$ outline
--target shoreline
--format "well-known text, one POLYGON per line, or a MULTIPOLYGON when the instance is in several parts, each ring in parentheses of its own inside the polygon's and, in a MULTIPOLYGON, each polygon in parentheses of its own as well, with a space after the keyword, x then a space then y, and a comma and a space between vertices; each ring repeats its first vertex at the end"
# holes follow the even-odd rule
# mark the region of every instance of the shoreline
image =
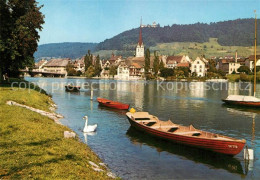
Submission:
POLYGON ((94 151, 86 144, 81 141, 77 135, 73 138, 64 138, 65 131, 73 132, 69 127, 57 122, 49 117, 48 116, 56 112, 57 105, 54 109, 54 102, 50 96, 33 90, 27 91, 27 89, 23 89, 4 87, 0 83, 0 106, 2 111, 0 113, 0 125, 5 129, 0 129, 3 136, 0 137, 1 143, 4 147, 6 143, 10 145, 0 149, 0 160, 0 178, 26 178, 30 177, 37 178, 68 178, 91 179, 95 178, 102 179, 112 179, 117 178, 102 161, 94 151), (10 151, 17 152, 13 154, 9 154, 10 151), (17 142, 21 145, 17 146, 15 142, 17 142), (47 116, 40 114, 44 112, 47 116), (19 163, 17 163, 16 159, 19 159, 19 163), (40 166, 36 164, 41 164, 40 166))

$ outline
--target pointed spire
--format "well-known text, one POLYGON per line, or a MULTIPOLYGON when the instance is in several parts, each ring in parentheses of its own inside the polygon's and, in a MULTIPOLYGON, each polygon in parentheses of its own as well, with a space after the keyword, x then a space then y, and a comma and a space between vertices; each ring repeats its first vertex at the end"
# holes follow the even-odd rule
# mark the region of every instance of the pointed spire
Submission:
POLYGON ((142 16, 141 18, 140 28, 139 37, 139 41, 138 42, 139 46, 141 46, 143 42, 142 41, 142 16))

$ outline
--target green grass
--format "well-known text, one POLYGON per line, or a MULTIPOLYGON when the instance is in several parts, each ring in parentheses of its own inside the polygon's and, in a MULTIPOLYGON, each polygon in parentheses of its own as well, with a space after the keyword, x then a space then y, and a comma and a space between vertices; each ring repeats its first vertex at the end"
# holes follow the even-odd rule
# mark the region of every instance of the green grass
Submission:
POLYGON ((49 110, 50 104, 53 103, 50 97, 33 90, 4 87, 0 87, 0 160, 0 178, 7 179, 27 179, 27 178, 42 179, 109 179, 107 175, 106 176, 107 170, 103 172, 97 172, 92 169, 88 161, 92 161, 97 164, 101 161, 91 150, 88 146, 76 139, 67 139, 63 138, 63 132, 70 129, 64 126, 56 124, 53 120, 26 109, 19 107, 6 105, 6 100, 12 100, 44 110, 49 110))
POLYGON ((231 82, 235 82, 239 81, 240 77, 240 74, 229 74, 226 76, 229 81, 231 82))
MULTIPOLYGON (((235 51, 237 50, 239 56, 247 57, 254 54, 254 46, 222 46, 217 42, 217 38, 209 38, 209 41, 204 43, 190 42, 182 42, 162 43, 158 43, 156 46, 150 47, 150 51, 152 52, 156 50, 159 51, 159 54, 164 55, 187 55, 193 59, 202 55, 205 55, 206 58, 217 57, 231 56, 235 56, 235 51)), ((128 51, 106 50, 101 50, 94 53, 95 55, 99 54, 102 58, 108 58, 110 57, 112 52, 117 55, 123 55, 124 57, 133 56, 134 56, 135 52, 135 46, 137 45, 132 45, 133 47, 132 51, 128 51)), ((260 51, 260 47, 258 47, 258 52, 260 51)), ((146 45, 145 48, 147 48, 146 45)), ((150 54, 153 55, 153 53, 150 54)), ((145 46, 145 41, 144 44, 145 46)))
POLYGON ((242 56, 247 57, 250 55, 254 54, 254 47, 252 46, 248 47, 238 46, 222 46, 217 42, 217 38, 211 38, 210 37, 209 42, 202 43, 190 42, 179 42, 167 43, 157 44, 157 46, 153 47, 150 48, 151 51, 158 50, 160 51, 160 54, 167 55, 173 55, 171 54, 178 55, 188 55, 188 56, 193 58, 194 59, 199 56, 203 55, 203 54, 208 58, 216 56, 217 57, 230 55, 231 56, 235 56, 235 52, 237 49, 238 55, 238 56, 242 56))

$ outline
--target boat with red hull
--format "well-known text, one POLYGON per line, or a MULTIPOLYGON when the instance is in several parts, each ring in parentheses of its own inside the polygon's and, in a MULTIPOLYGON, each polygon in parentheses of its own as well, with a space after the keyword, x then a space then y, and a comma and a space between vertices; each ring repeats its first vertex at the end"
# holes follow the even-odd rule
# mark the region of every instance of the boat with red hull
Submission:
POLYGON ((130 105, 128 104, 124 104, 119 102, 113 101, 107 99, 101 98, 98 97, 97 99, 98 103, 102 106, 104 106, 112 108, 124 110, 128 110, 130 105))
POLYGON ((154 136, 174 142, 199 148, 219 153, 230 155, 235 155, 241 152, 247 140, 241 140, 221 135, 195 129, 192 125, 188 126, 183 126, 175 124, 170 121, 163 121, 159 120, 156 116, 151 115, 146 112, 127 112, 126 114, 131 125, 132 126, 139 130, 154 136))
POLYGON ((260 99, 253 96, 234 95, 229 95, 226 99, 222 99, 222 101, 226 103, 226 104, 239 106, 256 107, 260 107, 260 99))

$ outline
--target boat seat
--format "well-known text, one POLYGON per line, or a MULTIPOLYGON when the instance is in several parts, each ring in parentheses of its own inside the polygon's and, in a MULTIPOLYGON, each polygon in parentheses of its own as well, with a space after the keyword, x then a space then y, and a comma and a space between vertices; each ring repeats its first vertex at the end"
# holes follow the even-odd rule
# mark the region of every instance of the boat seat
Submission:
POLYGON ((154 121, 149 121, 151 122, 143 123, 143 124, 147 126, 152 126, 158 122, 154 121))
POLYGON ((182 135, 190 135, 191 134, 193 136, 197 136, 201 134, 199 131, 186 131, 182 132, 176 132, 173 134, 182 135))
POLYGON ((225 140, 231 140, 229 138, 221 137, 215 137, 216 139, 225 140))
POLYGON ((154 125, 156 126, 152 126, 152 128, 171 128, 169 129, 175 128, 179 128, 179 126, 167 125, 154 125))

